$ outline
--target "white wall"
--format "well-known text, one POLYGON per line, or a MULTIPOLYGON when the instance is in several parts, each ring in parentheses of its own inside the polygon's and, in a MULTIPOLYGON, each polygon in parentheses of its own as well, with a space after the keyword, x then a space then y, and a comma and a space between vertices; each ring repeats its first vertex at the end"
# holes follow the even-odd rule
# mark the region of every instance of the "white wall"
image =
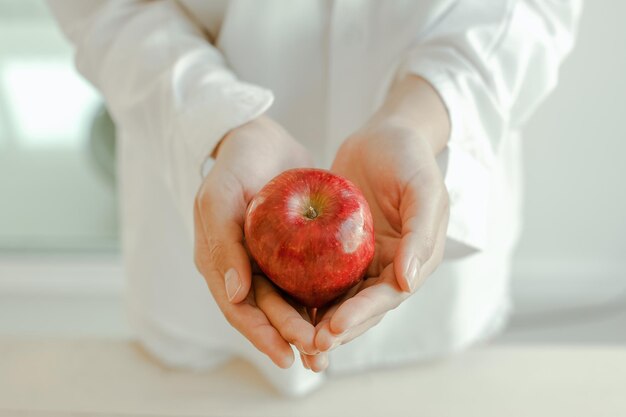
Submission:
POLYGON ((601 267, 600 273, 623 273, 626 257, 626 26, 626 1, 586 1, 576 48, 563 67, 559 86, 529 122, 525 130, 525 167, 526 171, 525 226, 517 254, 517 267, 525 270, 529 264, 541 264, 558 269, 566 267, 570 270, 585 273, 601 267))
POLYGON ((513 296, 515 311, 511 325, 502 340, 515 343, 537 340, 554 343, 626 343, 626 178, 626 24, 626 2, 603 0, 588 0, 585 4, 576 48, 563 66, 559 86, 528 123, 524 131, 525 169, 525 224, 515 259, 513 273, 513 296))

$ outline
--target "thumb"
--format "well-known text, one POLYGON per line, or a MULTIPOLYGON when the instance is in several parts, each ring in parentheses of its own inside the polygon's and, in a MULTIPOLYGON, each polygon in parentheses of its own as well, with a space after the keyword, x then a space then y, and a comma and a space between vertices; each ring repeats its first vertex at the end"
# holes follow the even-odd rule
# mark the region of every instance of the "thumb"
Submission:
POLYGON ((447 226, 448 210, 448 204, 447 193, 442 181, 435 175, 424 178, 412 178, 401 197, 400 212, 402 224, 402 238, 394 260, 394 271, 399 285, 405 292, 414 292, 421 283, 436 267, 442 255, 447 226))
POLYGON ((234 303, 238 303, 244 300, 247 296, 251 286, 251 270, 250 261, 243 243, 243 211, 246 207, 236 207, 222 199, 217 199, 208 196, 197 200, 194 209, 194 217, 196 221, 196 265, 205 278, 213 294, 234 303))

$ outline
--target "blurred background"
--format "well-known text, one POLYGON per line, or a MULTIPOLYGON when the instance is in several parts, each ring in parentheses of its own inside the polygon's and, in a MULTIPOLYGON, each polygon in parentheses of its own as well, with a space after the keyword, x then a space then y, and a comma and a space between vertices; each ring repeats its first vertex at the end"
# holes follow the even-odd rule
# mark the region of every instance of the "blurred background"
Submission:
MULTIPOLYGON (((0 336, 39 336, 43 335, 90 336, 122 338, 130 334, 123 312, 123 279, 119 245, 119 231, 114 170, 114 128, 104 112, 98 93, 75 72, 71 48, 59 31, 44 4, 34 0, 0 1, 0 336)), ((626 185, 626 103, 626 24, 626 2, 607 2, 586 2, 576 49, 564 65, 559 86, 525 128, 525 227, 514 264, 513 291, 516 311, 509 328, 499 343, 597 343, 626 345, 626 185)))

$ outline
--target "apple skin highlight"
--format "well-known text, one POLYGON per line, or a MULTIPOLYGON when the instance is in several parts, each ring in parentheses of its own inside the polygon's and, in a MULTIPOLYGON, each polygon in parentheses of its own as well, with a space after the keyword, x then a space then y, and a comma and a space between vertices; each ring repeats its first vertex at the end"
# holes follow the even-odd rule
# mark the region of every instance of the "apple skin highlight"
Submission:
POLYGON ((362 279, 374 255, 375 244, 372 217, 368 204, 360 190, 346 179, 321 169, 293 169, 284 172, 273 179, 251 200, 246 213, 244 228, 246 243, 251 255, 265 275, 275 284, 305 307, 322 307, 348 290, 362 279))

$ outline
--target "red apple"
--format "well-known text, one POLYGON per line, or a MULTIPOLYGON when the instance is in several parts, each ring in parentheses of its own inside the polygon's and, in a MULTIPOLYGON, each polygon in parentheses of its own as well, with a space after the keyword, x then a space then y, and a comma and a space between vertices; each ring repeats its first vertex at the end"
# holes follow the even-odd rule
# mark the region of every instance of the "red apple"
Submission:
POLYGON ((324 170, 316 169, 293 169, 284 172, 273 179, 251 200, 247 210, 244 227, 246 242, 251 255, 268 278, 302 305, 309 307, 321 307, 342 294, 361 280, 374 255, 374 238, 372 218, 368 204, 360 190, 348 180, 324 170))

